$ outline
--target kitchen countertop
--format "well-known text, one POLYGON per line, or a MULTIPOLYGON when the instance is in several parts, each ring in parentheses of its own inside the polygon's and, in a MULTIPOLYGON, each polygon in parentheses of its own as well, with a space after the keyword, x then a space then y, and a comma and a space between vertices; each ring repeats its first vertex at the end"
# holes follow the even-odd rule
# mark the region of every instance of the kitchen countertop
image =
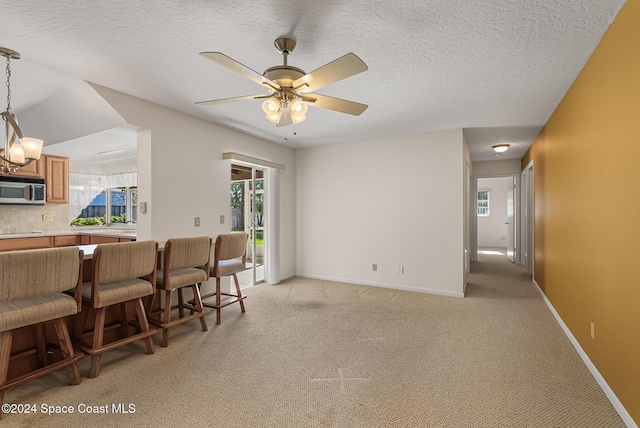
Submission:
POLYGON ((81 235, 88 235, 124 238, 131 238, 135 239, 137 236, 137 231, 134 229, 112 229, 105 228, 101 229, 92 229, 72 230, 61 232, 36 232, 20 234, 19 233, 11 234, 0 234, 0 239, 24 238, 43 237, 58 236, 81 235))

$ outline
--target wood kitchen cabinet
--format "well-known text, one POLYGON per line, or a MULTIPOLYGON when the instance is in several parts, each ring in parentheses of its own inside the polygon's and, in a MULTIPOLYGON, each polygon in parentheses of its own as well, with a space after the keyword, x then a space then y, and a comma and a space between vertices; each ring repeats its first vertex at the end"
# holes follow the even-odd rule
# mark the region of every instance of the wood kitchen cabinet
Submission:
MULTIPOLYGON (((45 155, 42 155, 40 159, 32 161, 31 163, 24 167, 19 168, 15 173, 11 174, 13 176, 17 176, 37 178, 45 178, 45 155)), ((4 150, 0 150, 0 154, 4 155, 4 150)), ((7 175, 5 174, 0 174, 1 175, 7 175)))
POLYGON ((22 238, 0 239, 0 251, 7 251, 22 250, 43 248, 47 248, 52 247, 53 237, 46 236, 48 237, 36 237, 22 238))
POLYGON ((69 159, 65 157, 48 155, 45 157, 46 191, 46 203, 69 204, 69 159))
POLYGON ((93 244, 116 243, 119 242, 119 238, 115 237, 101 236, 91 236, 90 239, 90 243, 93 244))
POLYGON ((65 235, 43 236, 32 237, 10 238, 0 239, 0 251, 9 251, 35 249, 70 246, 94 244, 114 243, 121 242, 131 242, 136 240, 136 238, 111 236, 91 235, 83 235, 77 234, 75 235, 65 235))
POLYGON ((74 246, 81 245, 81 235, 63 235, 59 236, 53 236, 54 242, 54 247, 74 246))

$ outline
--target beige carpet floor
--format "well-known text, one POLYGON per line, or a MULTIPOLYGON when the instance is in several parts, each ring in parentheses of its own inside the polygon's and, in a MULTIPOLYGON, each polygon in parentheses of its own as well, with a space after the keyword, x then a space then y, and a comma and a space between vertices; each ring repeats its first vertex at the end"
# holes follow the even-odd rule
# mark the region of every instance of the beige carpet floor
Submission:
MULTIPOLYGON (((278 285, 260 285, 247 289, 246 314, 241 314, 236 304, 223 310, 221 326, 215 326, 214 314, 207 315, 211 330, 202 333, 197 321, 173 329, 168 349, 157 347, 156 355, 145 355, 142 344, 132 344, 104 355, 101 375, 96 379, 83 378, 82 385, 68 386, 65 372, 58 372, 6 392, 5 402, 36 404, 38 413, 27 415, 5 414, 1 427, 43 426, 60 427, 93 426, 107 427, 146 426, 287 427, 616 427, 624 425, 554 319, 521 267, 511 264, 502 256, 482 255, 472 268, 466 298, 454 298, 294 277, 278 285), (43 415, 41 405, 74 407, 74 414, 43 415), (86 406, 107 406, 108 414, 78 414, 86 406), (113 414, 113 404, 135 405, 135 413, 113 414)), ((89 360, 80 360, 81 373, 87 376, 89 360)))

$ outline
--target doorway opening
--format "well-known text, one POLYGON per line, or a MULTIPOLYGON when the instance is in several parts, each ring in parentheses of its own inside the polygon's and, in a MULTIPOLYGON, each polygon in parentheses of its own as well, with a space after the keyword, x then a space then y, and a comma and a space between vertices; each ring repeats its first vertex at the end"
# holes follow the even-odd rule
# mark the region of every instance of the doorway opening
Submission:
POLYGON ((247 254, 247 270, 238 274, 240 286, 244 287, 264 282, 265 278, 265 185, 264 170, 254 166, 231 164, 231 232, 246 232, 249 236, 247 254))
POLYGON ((518 263, 518 254, 516 218, 517 180, 516 176, 503 176, 501 177, 489 177, 477 178, 476 185, 476 216, 477 220, 476 235, 476 254, 498 254, 503 255, 513 263, 518 263))

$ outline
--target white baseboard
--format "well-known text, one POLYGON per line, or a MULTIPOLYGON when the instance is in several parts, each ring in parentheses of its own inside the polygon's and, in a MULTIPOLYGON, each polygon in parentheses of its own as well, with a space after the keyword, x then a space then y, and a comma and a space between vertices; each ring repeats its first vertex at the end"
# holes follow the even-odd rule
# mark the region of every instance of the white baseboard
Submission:
POLYGON ((617 397, 590 359, 577 340, 573 335, 535 280, 532 281, 534 285, 566 335, 599 385, 614 407, 625 424, 630 428, 638 428, 638 426, 617 397))
POLYGON ((330 281, 363 285, 407 291, 438 295, 464 298, 464 293, 446 291, 442 290, 431 289, 416 287, 385 283, 364 281, 342 278, 311 275, 298 273, 296 276, 306 278, 330 281))
POLYGON ((280 281, 295 277, 296 275, 297 274, 294 273, 290 274, 283 276, 280 277, 280 281))

